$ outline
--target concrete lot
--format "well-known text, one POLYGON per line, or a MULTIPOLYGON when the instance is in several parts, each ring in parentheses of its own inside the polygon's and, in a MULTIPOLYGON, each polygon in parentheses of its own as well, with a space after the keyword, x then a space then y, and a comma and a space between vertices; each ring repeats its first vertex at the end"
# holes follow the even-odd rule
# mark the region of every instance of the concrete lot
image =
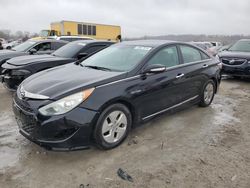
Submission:
POLYGON ((17 126, 11 108, 11 94, 0 85, 0 188, 18 187, 47 188, 58 187, 62 188, 87 187, 144 187, 148 188, 173 187, 192 187, 196 188, 205 187, 250 188, 250 81, 227 79, 222 82, 219 93, 210 107, 202 108, 195 106, 171 115, 164 115, 134 130, 126 141, 118 148, 108 151, 102 151, 95 148, 87 150, 71 152, 53 152, 45 150, 23 138, 18 132, 17 126), (119 178, 116 173, 118 168, 122 168, 133 177, 134 182, 125 181, 119 178))

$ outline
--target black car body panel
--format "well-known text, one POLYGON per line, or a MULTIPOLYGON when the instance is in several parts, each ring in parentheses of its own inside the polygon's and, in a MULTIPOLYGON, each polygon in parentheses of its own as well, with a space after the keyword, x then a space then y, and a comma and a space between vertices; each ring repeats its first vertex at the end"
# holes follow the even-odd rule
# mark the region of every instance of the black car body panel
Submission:
POLYGON ((20 132, 32 141, 50 149, 69 149, 84 148, 91 144, 93 131, 100 113, 108 106, 115 103, 121 103, 127 106, 132 113, 134 125, 152 118, 157 115, 185 104, 200 102, 201 91, 205 83, 209 80, 213 80, 218 89, 220 81, 220 69, 218 65, 219 61, 207 55, 205 59, 184 64, 180 46, 187 46, 196 49, 201 53, 206 53, 191 45, 184 43, 164 41, 136 41, 134 42, 123 42, 117 45, 148 46, 153 47, 148 53, 132 70, 123 72, 91 69, 80 65, 72 64, 57 67, 34 75, 25 80, 18 89, 14 101, 13 108, 20 125, 20 132), (40 108, 65 97, 90 88, 95 88, 93 92, 88 99, 66 114, 53 116, 44 116, 39 111, 40 108), (149 61, 156 53, 169 46, 174 46, 178 50, 179 64, 175 66, 167 68, 165 72, 145 74, 144 71, 148 66, 149 61), (20 92, 21 86, 27 92, 43 95, 49 98, 45 100, 40 100, 28 98, 20 92), (67 72, 71 72, 75 75, 66 75, 67 72), (32 123, 26 122, 30 119, 34 119, 32 123), (27 129, 27 125, 32 127, 27 129))
POLYGON ((41 55, 44 54, 49 54, 53 52, 69 42, 65 41, 61 41, 46 39, 48 40, 29 40, 26 42, 31 41, 33 44, 22 50, 18 51, 14 50, 16 48, 14 48, 10 50, 1 50, 0 53, 0 76, 2 72, 2 68, 1 67, 3 63, 12 58, 22 56, 29 55, 33 54, 31 53, 31 49, 36 49, 40 46, 44 44, 50 44, 50 49, 42 50, 42 49, 35 52, 35 54, 41 55))
POLYGON ((55 56, 54 54, 50 55, 40 55, 24 56, 13 58, 9 60, 5 63, 2 66, 2 82, 10 89, 16 89, 19 84, 25 79, 31 75, 44 70, 52 68, 58 66, 74 62, 78 60, 78 54, 82 53, 89 52, 89 56, 109 46, 114 43, 111 42, 90 40, 82 40, 78 41, 75 41, 68 44, 71 45, 76 45, 79 43, 83 43, 87 45, 81 46, 80 47, 74 54, 74 56, 68 57, 63 57, 55 56), (26 73, 22 74, 16 75, 12 75, 12 71, 18 71, 20 70, 26 73), (92 51, 88 50, 92 49, 92 51))
MULTIPOLYGON (((222 72, 220 73, 224 74, 241 77, 250 77, 250 52, 232 51, 231 52, 229 48, 229 51, 224 51, 218 54, 219 58, 223 65, 222 72)), ((250 43, 250 40, 241 40, 237 42, 244 41, 249 41, 250 43)))

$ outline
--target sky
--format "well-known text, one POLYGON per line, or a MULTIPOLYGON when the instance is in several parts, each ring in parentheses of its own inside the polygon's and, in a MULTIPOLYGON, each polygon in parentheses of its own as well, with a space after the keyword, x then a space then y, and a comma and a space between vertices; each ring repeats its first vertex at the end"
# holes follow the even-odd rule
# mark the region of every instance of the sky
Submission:
POLYGON ((18 30, 33 32, 38 32, 43 29, 49 29, 51 22, 65 20, 116 25, 120 25, 122 30, 123 37, 131 37, 152 36, 172 34, 227 34, 225 35, 239 34, 250 35, 250 0, 160 0, 0 0, 0 29, 8 29, 14 32, 18 30))

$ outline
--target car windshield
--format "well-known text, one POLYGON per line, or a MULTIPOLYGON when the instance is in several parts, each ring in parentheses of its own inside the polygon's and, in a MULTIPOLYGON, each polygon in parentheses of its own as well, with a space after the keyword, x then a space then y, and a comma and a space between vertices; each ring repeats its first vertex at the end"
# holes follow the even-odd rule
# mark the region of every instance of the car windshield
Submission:
POLYGON ((36 43, 35 41, 27 41, 23 43, 14 47, 15 48, 11 48, 15 51, 24 52, 26 51, 36 43))
POLYGON ((233 51, 246 52, 250 52, 250 41, 239 41, 237 42, 228 49, 228 51, 233 51))
POLYGON ((151 47, 139 46, 129 46, 119 45, 117 46, 112 46, 105 49, 88 58, 81 63, 82 66, 86 66, 100 68, 109 70, 114 71, 121 71, 123 72, 131 70, 134 67, 140 62, 151 49, 151 47))
POLYGON ((86 46, 86 43, 80 42, 77 43, 73 42, 75 43, 70 43, 65 45, 54 52, 52 55, 60 57, 72 58, 76 56, 83 47, 86 46))

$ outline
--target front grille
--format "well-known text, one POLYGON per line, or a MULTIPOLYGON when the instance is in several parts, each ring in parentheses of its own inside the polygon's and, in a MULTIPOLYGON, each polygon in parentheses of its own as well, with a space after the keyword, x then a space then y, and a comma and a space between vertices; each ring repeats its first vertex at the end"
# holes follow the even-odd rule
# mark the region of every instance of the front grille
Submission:
POLYGON ((244 59, 230 58, 222 58, 221 60, 223 64, 232 65, 232 66, 235 65, 242 65, 243 64, 248 60, 244 59))
POLYGON ((21 112, 20 111, 20 115, 18 116, 16 116, 17 121, 20 128, 22 130, 29 134, 32 134, 36 126, 36 122, 33 116, 31 115, 27 115, 21 112))
POLYGON ((17 102, 16 104, 14 100, 14 109, 15 115, 19 128, 28 134, 32 134, 34 130, 37 125, 37 121, 36 120, 32 114, 27 114, 22 110, 20 106, 17 105, 17 102))
MULTIPOLYGON (((19 99, 17 95, 19 94, 16 94, 15 97, 14 102, 23 110, 27 112, 32 113, 34 112, 29 106, 25 100, 23 100, 19 99)), ((17 92, 19 92, 18 90, 17 92)))

